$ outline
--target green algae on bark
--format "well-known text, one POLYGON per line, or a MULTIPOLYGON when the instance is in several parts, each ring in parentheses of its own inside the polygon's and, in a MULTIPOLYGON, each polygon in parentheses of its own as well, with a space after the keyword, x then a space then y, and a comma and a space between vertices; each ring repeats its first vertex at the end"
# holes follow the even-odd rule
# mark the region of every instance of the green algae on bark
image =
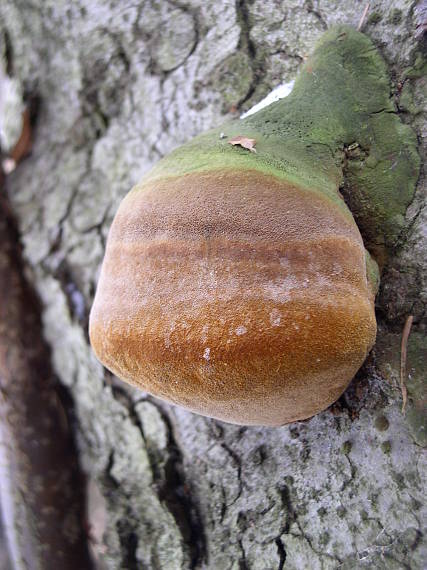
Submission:
POLYGON ((347 210, 337 189, 341 189, 363 235, 366 247, 381 261, 389 250, 395 245, 404 225, 404 215, 413 198, 420 165, 416 136, 412 129, 401 122, 390 96, 390 86, 385 62, 368 37, 352 28, 340 26, 324 33, 313 54, 304 66, 289 96, 242 120, 235 120, 199 136, 175 151, 158 163, 135 190, 141 189, 145 183, 154 179, 216 169, 252 169, 281 178, 321 194, 340 206, 343 211, 347 210), (228 145, 229 138, 241 135, 256 139, 256 153, 228 145))

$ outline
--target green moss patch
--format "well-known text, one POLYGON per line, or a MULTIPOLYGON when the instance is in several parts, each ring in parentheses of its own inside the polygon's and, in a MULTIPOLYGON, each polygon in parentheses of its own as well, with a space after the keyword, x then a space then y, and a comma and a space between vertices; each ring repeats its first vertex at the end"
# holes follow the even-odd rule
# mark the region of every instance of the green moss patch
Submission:
POLYGON ((222 168, 255 169, 321 193, 345 210, 338 192, 340 187, 358 224, 368 249, 381 260, 385 251, 393 249, 404 227, 406 210, 413 198, 420 165, 415 134, 410 127, 402 123, 391 100, 389 80, 385 63, 368 37, 351 28, 339 26, 325 33, 320 40, 312 56, 304 66, 289 96, 242 120, 235 120, 194 139, 159 162, 143 182, 157 178, 222 168), (228 144, 229 139, 239 135, 256 139, 256 153, 228 144))

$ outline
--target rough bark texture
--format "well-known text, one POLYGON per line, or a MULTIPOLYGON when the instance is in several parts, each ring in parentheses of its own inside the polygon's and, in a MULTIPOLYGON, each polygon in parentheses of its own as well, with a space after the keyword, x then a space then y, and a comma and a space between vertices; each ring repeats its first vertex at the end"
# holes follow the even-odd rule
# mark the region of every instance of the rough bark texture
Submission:
POLYGON ((60 387, 52 371, 49 351, 42 336, 38 299, 25 278, 16 228, 7 202, 2 194, 0 198, 0 381, 0 406, 1 484, 0 495, 11 555, 15 567, 35 570, 92 568, 84 527, 84 510, 82 482, 80 478, 70 428, 60 394, 60 387))
MULTIPOLYGON (((321 32, 334 23, 357 25, 366 1, 307 0, 214 2, 165 0, 72 2, 4 0, 0 7, 0 26, 8 48, 9 69, 29 95, 41 98, 33 152, 8 179, 8 191, 17 215, 31 276, 44 303, 44 332, 51 347, 54 370, 74 398, 80 459, 90 478, 89 503, 94 537, 104 537, 93 546, 101 568, 216 569, 294 569, 423 568, 425 553, 423 521, 426 467, 421 445, 425 442, 425 429, 419 422, 422 415, 423 351, 427 292, 425 179, 422 172, 399 247, 385 269, 377 308, 380 328, 374 352, 343 398, 330 409, 308 421, 280 428, 241 428, 206 419, 156 401, 114 379, 96 361, 87 342, 87 318, 103 254, 106 234, 121 198, 161 156, 199 132, 248 107, 279 82, 292 79, 321 32), (399 361, 400 333, 408 313, 416 317, 408 348, 409 402, 406 417, 400 412, 399 361)), ((414 36, 422 21, 413 1, 373 1, 364 30, 374 40, 389 63, 393 80, 391 93, 405 120, 417 129, 423 159, 426 153, 425 71, 422 77, 421 42, 414 36)))

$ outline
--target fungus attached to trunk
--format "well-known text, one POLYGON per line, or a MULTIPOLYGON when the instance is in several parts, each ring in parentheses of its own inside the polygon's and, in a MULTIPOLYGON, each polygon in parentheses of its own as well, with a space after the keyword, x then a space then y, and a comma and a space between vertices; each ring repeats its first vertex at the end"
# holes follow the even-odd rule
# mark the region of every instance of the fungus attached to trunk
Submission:
POLYGON ((90 321, 90 335, 93 348, 101 361, 119 377, 163 399, 198 413, 238 424, 279 425, 306 418, 326 408, 339 397, 365 359, 375 340, 376 326, 374 307, 377 267, 366 252, 358 227, 338 190, 345 185, 356 204, 361 225, 372 219, 371 249, 383 252, 392 241, 413 192, 418 168, 414 133, 393 113, 385 64, 367 37, 353 29, 340 27, 326 33, 300 75, 290 96, 243 120, 231 122, 200 136, 167 156, 124 198, 112 226, 90 321), (256 152, 228 143, 239 138, 253 141, 256 152), (362 159, 349 165, 348 149, 360 149, 362 159))

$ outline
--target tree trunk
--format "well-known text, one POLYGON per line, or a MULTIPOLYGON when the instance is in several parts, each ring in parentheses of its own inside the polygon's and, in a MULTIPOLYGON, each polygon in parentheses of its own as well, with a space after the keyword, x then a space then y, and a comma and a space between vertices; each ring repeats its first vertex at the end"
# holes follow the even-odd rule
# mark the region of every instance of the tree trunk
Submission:
POLYGON ((2 448, 1 483, 0 495, 11 555, 15 567, 35 570, 92 568, 84 528, 83 493, 67 416, 60 395, 61 391, 51 368, 49 351, 42 337, 38 300, 25 278, 15 225, 4 195, 0 195, 0 388, 0 443, 2 448))
MULTIPOLYGON (((32 152, 7 178, 8 195, 18 220, 29 275, 43 303, 44 336, 51 348, 51 365, 72 398, 76 422, 75 434, 81 466, 88 476, 88 506, 92 549, 100 569, 300 569, 423 568, 425 490, 425 390, 423 377, 426 354, 427 247, 426 238, 425 176, 423 171, 393 254, 386 261, 377 302, 378 334, 375 349, 342 398, 329 409, 311 419, 279 428, 244 428, 204 418, 163 403, 120 382, 98 364, 88 344, 87 323, 109 227, 122 197, 158 159, 196 134, 248 109, 279 83, 291 80, 323 31, 337 22, 357 26, 366 3, 347 0, 260 0, 228 2, 176 1, 58 3, 50 0, 4 0, 0 6, 0 27, 8 71, 28 98, 40 98, 32 152), (402 329, 408 315, 414 316, 407 357, 408 408, 403 414, 400 381, 400 346, 402 329)), ((362 27, 379 48, 391 70, 391 94, 403 121, 417 129, 422 160, 426 154, 426 75, 423 3, 379 0, 372 4, 362 27)))

